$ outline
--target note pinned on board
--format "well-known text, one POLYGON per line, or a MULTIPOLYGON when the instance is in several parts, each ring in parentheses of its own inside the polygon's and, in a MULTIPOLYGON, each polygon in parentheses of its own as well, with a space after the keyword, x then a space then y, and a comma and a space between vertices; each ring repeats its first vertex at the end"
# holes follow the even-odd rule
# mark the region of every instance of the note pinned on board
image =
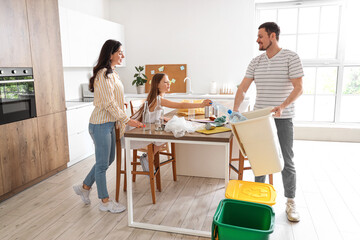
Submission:
POLYGON ((185 69, 184 66, 180 66, 180 69, 183 70, 185 69))
POLYGON ((151 70, 151 74, 155 74, 155 70, 151 70))
POLYGON ((162 66, 157 69, 161 72, 164 71, 164 66, 162 66))
POLYGON ((171 83, 175 83, 176 81, 177 80, 173 78, 171 81, 171 83))

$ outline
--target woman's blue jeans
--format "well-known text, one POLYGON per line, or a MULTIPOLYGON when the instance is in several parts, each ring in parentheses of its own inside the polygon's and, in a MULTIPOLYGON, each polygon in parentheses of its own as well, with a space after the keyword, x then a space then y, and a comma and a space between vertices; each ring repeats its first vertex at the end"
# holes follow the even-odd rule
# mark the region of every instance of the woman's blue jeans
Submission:
POLYGON ((106 177, 106 172, 108 168, 114 160, 115 158, 116 139, 115 132, 115 122, 107 122, 109 123, 97 124, 89 124, 89 132, 93 140, 95 147, 95 154, 96 162, 88 174, 83 183, 88 186, 91 187, 96 180, 98 195, 99 199, 109 198, 109 195, 107 190, 106 177))

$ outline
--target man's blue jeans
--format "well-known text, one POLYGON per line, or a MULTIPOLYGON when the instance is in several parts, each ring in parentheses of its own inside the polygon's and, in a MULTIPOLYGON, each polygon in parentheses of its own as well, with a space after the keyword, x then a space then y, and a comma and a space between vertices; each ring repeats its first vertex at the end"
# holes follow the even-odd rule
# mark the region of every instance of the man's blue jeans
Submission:
POLYGON ((106 171, 111 164, 115 158, 116 141, 115 128, 115 122, 107 122, 109 123, 97 124, 89 124, 89 132, 93 140, 95 147, 95 154, 96 162, 91 170, 88 174, 83 183, 88 186, 91 187, 96 180, 98 195, 99 199, 103 199, 109 197, 107 189, 106 178, 106 171))

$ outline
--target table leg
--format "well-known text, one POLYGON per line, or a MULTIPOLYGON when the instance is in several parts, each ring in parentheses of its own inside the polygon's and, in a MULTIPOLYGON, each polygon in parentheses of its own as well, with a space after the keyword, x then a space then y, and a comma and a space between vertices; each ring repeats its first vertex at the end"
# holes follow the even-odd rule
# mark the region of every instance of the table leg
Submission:
MULTIPOLYGON (((126 169, 127 187, 127 196, 128 214, 128 225, 131 226, 132 226, 133 222, 133 199, 132 190, 131 171, 131 161, 125 161, 126 165, 126 169)), ((125 147, 126 151, 125 154, 130 157, 131 153, 130 146, 130 140, 125 138, 125 147)))

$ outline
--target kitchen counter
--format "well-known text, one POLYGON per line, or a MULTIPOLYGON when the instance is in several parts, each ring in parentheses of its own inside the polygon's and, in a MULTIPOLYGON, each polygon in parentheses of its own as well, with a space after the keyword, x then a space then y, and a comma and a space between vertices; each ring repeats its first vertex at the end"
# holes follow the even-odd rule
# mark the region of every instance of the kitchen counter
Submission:
MULTIPOLYGON (((165 95, 165 98, 172 98, 176 99, 180 98, 187 99, 234 99, 235 97, 235 95, 216 94, 198 93, 186 94, 188 93, 169 93, 165 95)), ((129 94, 125 94, 125 98, 146 98, 148 94, 147 93, 141 94, 131 93, 127 93, 129 94)))
POLYGON ((66 108, 66 110, 70 110, 80 108, 89 106, 93 105, 93 102, 84 102, 80 100, 69 100, 71 101, 67 101, 65 102, 66 108))

